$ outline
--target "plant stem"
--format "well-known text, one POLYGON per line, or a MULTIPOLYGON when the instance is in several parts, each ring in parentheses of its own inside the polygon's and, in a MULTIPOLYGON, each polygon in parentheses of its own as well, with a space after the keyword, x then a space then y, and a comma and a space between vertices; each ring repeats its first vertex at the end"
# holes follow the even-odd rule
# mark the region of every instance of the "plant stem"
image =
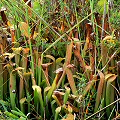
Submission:
POLYGON ((101 109, 87 118, 84 120, 87 120, 91 118, 99 113, 112 105, 118 102, 119 100, 120 102, 120 98, 118 99, 105 107, 101 109))

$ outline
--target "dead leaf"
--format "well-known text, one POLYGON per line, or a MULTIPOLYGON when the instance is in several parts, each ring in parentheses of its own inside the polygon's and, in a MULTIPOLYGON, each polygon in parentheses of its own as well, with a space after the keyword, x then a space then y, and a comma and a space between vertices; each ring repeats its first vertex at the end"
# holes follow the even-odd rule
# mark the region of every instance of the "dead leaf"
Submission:
POLYGON ((75 85, 75 81, 74 80, 73 75, 70 69, 66 68, 66 72, 69 83, 71 88, 74 95, 77 95, 77 90, 75 85))
POLYGON ((79 39, 75 38, 73 38, 73 39, 75 43, 73 45, 73 50, 74 54, 77 59, 77 60, 80 64, 83 69, 84 73, 85 71, 85 62, 84 62, 80 52, 80 44, 79 39))
POLYGON ((97 73, 99 73, 100 79, 97 91, 96 101, 95 106, 95 112, 96 112, 99 106, 102 95, 104 87, 105 79, 105 78, 104 74, 100 71, 97 73))
POLYGON ((67 44, 66 57, 65 61, 66 65, 70 64, 72 54, 72 50, 73 42, 71 42, 68 46, 67 44))
POLYGON ((19 25, 20 30, 23 36, 25 36, 29 38, 30 36, 30 29, 29 25, 25 22, 20 22, 19 25))
POLYGON ((59 106, 63 105, 63 100, 62 96, 59 92, 55 91, 57 92, 54 91, 54 95, 51 96, 56 100, 56 101, 59 106))

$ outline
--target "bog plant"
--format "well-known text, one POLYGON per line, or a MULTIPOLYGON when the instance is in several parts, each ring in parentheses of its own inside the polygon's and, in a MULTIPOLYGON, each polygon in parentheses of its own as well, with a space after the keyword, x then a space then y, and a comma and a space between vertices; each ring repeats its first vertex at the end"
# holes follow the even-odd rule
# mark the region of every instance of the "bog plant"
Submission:
MULTIPOLYGON (((119 33, 118 28, 120 27, 115 25, 112 12, 116 10, 115 6, 117 2, 110 3, 102 0, 96 1, 91 0, 87 1, 57 0, 46 1, 38 0, 23 0, 19 1, 11 0, 2 0, 0 6, 0 73, 0 119, 20 119, 24 120, 28 119, 49 120, 63 120, 100 119, 116 119, 120 117, 119 109, 120 93, 120 75, 119 44, 119 33), (99 6, 96 9, 95 6, 99 6)), ((119 10, 117 10, 118 16, 119 18, 119 10)), ((117 20, 117 24, 120 20, 116 18, 117 20)))

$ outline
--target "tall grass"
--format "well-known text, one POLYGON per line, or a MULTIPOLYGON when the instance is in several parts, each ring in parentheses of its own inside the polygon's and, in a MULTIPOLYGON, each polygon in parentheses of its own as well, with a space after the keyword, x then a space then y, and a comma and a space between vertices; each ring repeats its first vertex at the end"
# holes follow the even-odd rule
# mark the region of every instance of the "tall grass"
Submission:
POLYGON ((96 1, 91 0, 89 1, 60 0, 43 1, 35 0, 32 1, 28 0, 19 1, 11 0, 2 0, 0 6, 1 9, 0 14, 0 56, 0 108, 2 115, 1 120, 2 118, 9 119, 36 119, 57 120, 90 119, 111 119, 119 117, 119 77, 119 65, 117 64, 119 60, 119 40, 118 27, 114 26, 113 21, 115 20, 109 21, 113 16, 112 12, 115 10, 116 1, 111 8, 110 5, 107 1, 103 2, 102 0, 96 1), (116 70, 116 66, 118 67, 118 71, 116 70), (117 31, 113 31, 117 28, 117 31))

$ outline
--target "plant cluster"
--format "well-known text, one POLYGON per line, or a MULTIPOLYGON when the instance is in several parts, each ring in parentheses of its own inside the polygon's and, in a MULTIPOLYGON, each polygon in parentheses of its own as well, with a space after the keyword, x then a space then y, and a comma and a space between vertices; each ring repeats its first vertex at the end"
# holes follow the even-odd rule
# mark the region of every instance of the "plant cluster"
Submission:
POLYGON ((120 100, 120 66, 120 48, 119 50, 120 42, 120 34, 119 17, 120 19, 119 1, 87 0, 34 0, 1 0, 0 3, 0 119, 12 119, 25 120, 29 119, 46 120, 71 120, 104 119, 120 119, 120 113, 119 102, 120 100))

